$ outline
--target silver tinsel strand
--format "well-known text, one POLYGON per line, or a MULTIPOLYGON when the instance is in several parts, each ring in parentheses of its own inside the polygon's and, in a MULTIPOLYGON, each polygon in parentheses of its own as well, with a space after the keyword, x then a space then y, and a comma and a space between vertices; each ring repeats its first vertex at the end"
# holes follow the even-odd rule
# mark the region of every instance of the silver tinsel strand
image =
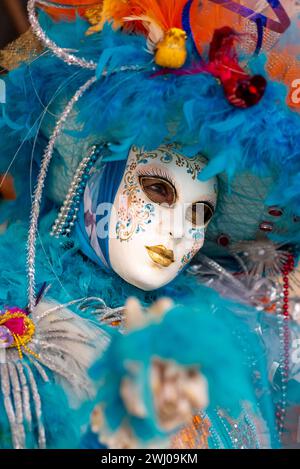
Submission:
POLYGON ((92 76, 85 84, 81 86, 66 106, 57 123, 48 144, 44 154, 38 179, 36 188, 34 194, 31 212, 30 224, 28 240, 27 264, 28 278, 28 305, 31 312, 35 305, 35 267, 36 245, 36 241, 41 200, 48 169, 52 157, 55 144, 62 131, 64 125, 74 106, 82 96, 97 80, 96 76, 92 76))
POLYGON ((93 62, 93 61, 78 57, 70 53, 65 49, 56 45, 46 34, 41 27, 38 20, 36 13, 36 4, 39 2, 36 0, 29 0, 27 8, 28 10, 28 17, 33 31, 37 38, 49 49, 58 57, 70 65, 76 65, 86 69, 95 70, 97 69, 97 63, 93 62))

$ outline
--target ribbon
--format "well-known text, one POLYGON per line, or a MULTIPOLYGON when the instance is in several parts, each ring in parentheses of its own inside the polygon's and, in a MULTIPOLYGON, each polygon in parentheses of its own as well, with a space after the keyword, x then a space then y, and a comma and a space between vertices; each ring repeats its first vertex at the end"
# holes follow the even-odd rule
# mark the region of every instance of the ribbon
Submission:
POLYGON ((256 23, 256 24, 260 23, 262 27, 264 27, 274 32, 281 34, 287 30, 291 23, 290 19, 284 8, 279 0, 265 0, 271 7, 279 21, 279 22, 267 17, 263 14, 255 11, 247 7, 230 0, 209 0, 247 19, 256 23))
POLYGON ((192 40, 193 44, 193 48, 201 60, 202 60, 202 58, 198 50, 196 45, 190 20, 191 11, 191 7, 193 3, 194 0, 188 0, 183 10, 182 17, 182 24, 183 28, 187 34, 192 40))

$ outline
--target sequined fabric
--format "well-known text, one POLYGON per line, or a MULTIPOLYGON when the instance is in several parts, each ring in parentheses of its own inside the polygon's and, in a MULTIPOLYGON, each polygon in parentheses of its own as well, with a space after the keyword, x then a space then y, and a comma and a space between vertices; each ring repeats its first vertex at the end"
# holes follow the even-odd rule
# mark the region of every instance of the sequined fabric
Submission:
POLYGON ((17 67, 23 62, 28 62, 34 59, 37 55, 41 53, 43 49, 43 47, 35 36, 30 29, 16 40, 8 45, 4 50, 0 51, 0 66, 7 70, 12 70, 17 67))

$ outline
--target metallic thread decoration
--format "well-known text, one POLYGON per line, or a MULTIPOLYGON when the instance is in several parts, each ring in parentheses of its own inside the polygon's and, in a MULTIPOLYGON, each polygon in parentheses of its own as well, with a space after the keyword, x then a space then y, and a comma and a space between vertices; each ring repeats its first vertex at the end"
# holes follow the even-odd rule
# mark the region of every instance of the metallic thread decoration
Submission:
MULTIPOLYGON (((57 304, 54 306, 48 309, 42 313, 38 314, 35 316, 35 320, 40 322, 50 314, 54 312, 56 312, 64 308, 68 308, 71 306, 73 306, 85 301, 85 298, 80 298, 82 299, 73 300, 65 304, 57 304)), ((73 316, 72 318, 68 318, 74 320, 73 316)), ((62 318, 64 321, 64 323, 66 319, 62 318)))
MULTIPOLYGON (((95 332, 92 336, 86 335, 80 331, 80 325, 77 325, 78 331, 69 332, 68 328, 59 330, 52 328, 49 320, 43 326, 43 322, 55 309, 60 315, 59 319, 63 319, 60 313, 64 313, 64 307, 60 305, 60 308, 50 308, 40 316, 38 324, 38 333, 34 340, 33 346, 36 344, 36 349, 40 355, 39 362, 62 376, 71 383, 80 383, 77 385, 89 393, 89 387, 86 382, 86 375, 82 372, 82 365, 80 360, 68 346, 64 347, 64 344, 71 343, 80 343, 90 349, 94 349, 95 345, 95 332), (64 364, 62 360, 59 364, 60 359, 55 361, 52 357, 60 357, 64 354, 72 363, 72 369, 81 370, 80 373, 72 373, 64 364)), ((76 317, 74 314, 73 321, 76 322, 76 317)), ((68 319, 68 315, 65 313, 65 319, 68 319)), ((64 320, 60 325, 66 324, 64 320)), ((103 338, 107 337, 103 334, 103 338)), ((71 303, 76 304, 76 302, 71 303)))
POLYGON ((105 323, 110 325, 115 322, 123 322, 125 317, 125 306, 115 308, 111 308, 107 306, 103 299, 96 297, 89 297, 84 300, 80 306, 80 310, 84 312, 89 311, 96 316, 100 316, 100 318, 97 318, 100 322, 105 323))
POLYGON ((58 375, 66 379, 68 382, 73 384, 76 383, 77 388, 81 390, 81 394, 83 391, 87 396, 91 396, 91 389, 87 382, 82 378, 75 373, 70 372, 66 369, 58 365, 54 358, 57 358, 57 353, 68 353, 71 358, 72 356, 69 351, 60 346, 56 345, 52 345, 48 346, 47 337, 45 340, 40 342, 43 347, 43 364, 58 375))
POLYGON ((97 63, 76 56, 67 52, 67 50, 56 45, 45 33, 41 27, 38 20, 36 13, 36 6, 39 0, 29 0, 27 8, 28 10, 28 15, 31 26, 34 33, 41 42, 48 48, 59 58, 70 65, 76 65, 86 69, 95 70, 97 69, 97 63))
MULTIPOLYGON (((74 54, 69 53, 67 49, 60 47, 53 42, 46 34, 40 25, 35 11, 38 0, 28 0, 27 8, 28 12, 28 16, 31 26, 33 32, 39 41, 44 44, 45 47, 52 51, 54 55, 68 64, 78 66, 82 68, 91 70, 96 72, 98 65, 96 62, 75 56, 74 54)), ((124 65, 117 70, 111 73, 115 73, 127 71, 139 71, 145 68, 138 65, 132 65, 128 66, 124 65)), ((107 75, 107 71, 104 71, 102 75, 105 76, 107 75)), ((154 66, 153 70, 156 70, 154 66)))
POLYGON ((44 425, 42 419, 42 409, 41 400, 36 381, 30 367, 27 363, 24 363, 24 367, 26 368, 28 374, 33 400, 35 412, 38 424, 38 443, 40 449, 46 449, 46 435, 44 425))
MULTIPOLYGON (((66 337, 70 337, 69 333, 64 329, 52 329, 47 332, 47 336, 55 335, 58 337, 60 337, 60 335, 65 335, 66 337)), ((86 344, 87 343, 90 344, 90 341, 87 341, 86 335, 78 333, 76 335, 76 339, 84 339, 86 344)), ((66 324, 64 320, 62 324, 66 324)))
POLYGON ((25 449, 25 443, 26 439, 25 434, 23 411, 21 388, 18 375, 15 366, 12 362, 7 365, 8 367, 9 377, 11 384, 12 394, 15 408, 16 422, 17 429, 21 447, 25 449))
POLYGON ((31 359, 32 362, 38 372, 45 383, 48 382, 50 382, 50 380, 43 366, 35 359, 31 359))
POLYGON ((30 395, 26 377, 24 372, 22 363, 17 361, 16 365, 18 372, 21 386, 21 390, 23 401, 23 405, 24 419, 27 423, 27 427, 28 427, 30 431, 32 427, 32 417, 30 405, 30 395))
POLYGON ((207 267, 216 272, 219 277, 223 277, 227 279, 234 285, 238 288, 241 288, 242 284, 239 280, 234 277, 231 273, 222 267, 215 261, 205 256, 201 253, 198 253, 198 257, 199 263, 192 264, 187 270, 187 272, 192 275, 199 276, 201 275, 203 270, 207 267))
POLYGON ((50 320, 50 323, 51 325, 56 324, 70 322, 74 321, 73 320, 73 318, 66 318, 68 319, 60 318, 62 319, 58 319, 50 320))
POLYGON ((64 125, 74 106, 82 96, 97 80, 96 76, 94 76, 85 83, 78 90, 68 103, 57 122, 44 154, 36 187, 34 194, 31 212, 30 224, 28 240, 27 266, 28 272, 28 298, 29 302, 28 306, 30 311, 32 312, 36 302, 35 285, 35 267, 36 245, 36 241, 41 200, 46 177, 50 162, 52 158, 55 144, 57 139, 61 133, 64 125))
POLYGON ((7 364, 2 364, 0 367, 1 384, 1 388, 4 399, 4 406, 8 420, 10 425, 12 440, 13 447, 16 449, 22 449, 19 442, 19 437, 18 432, 16 426, 16 418, 11 398, 11 392, 9 376, 7 366, 7 364))
POLYGON ((243 404, 242 406, 242 411, 239 417, 235 420, 231 419, 223 410, 217 408, 216 414, 218 417, 220 422, 223 426, 225 431, 231 442, 232 448, 237 449, 245 449, 242 444, 241 446, 242 440, 245 436, 248 437, 248 445, 249 449, 264 449, 258 438, 256 430, 256 427, 250 418, 248 411, 243 404), (246 428, 247 435, 245 432, 245 426, 246 428))
MULTIPOLYGON (((51 331, 51 333, 47 334, 47 339, 49 340, 56 339, 54 340, 59 341, 61 340, 65 342, 71 342, 75 344, 87 345, 91 347, 91 348, 95 348, 95 345, 90 343, 87 339, 74 338, 74 336, 70 336, 64 332, 65 333, 56 333, 51 331)), ((69 354, 73 359, 73 354, 72 354, 68 351, 65 352, 69 354)), ((61 348, 60 346, 60 350, 64 350, 61 348)))
POLYGON ((289 253, 283 249, 281 245, 274 244, 271 240, 263 239, 264 240, 252 241, 243 241, 232 244, 229 250, 231 254, 241 256, 241 260, 245 263, 247 273, 251 280, 251 277, 258 278, 262 278, 264 275, 269 277, 276 278, 282 271, 283 267, 287 261, 289 253))
POLYGON ((76 171, 72 182, 62 207, 54 224, 50 235, 57 237, 62 236, 68 236, 74 226, 78 216, 80 202, 89 178, 90 172, 98 158, 97 146, 93 146, 90 151, 88 156, 83 159, 79 165, 76 171))

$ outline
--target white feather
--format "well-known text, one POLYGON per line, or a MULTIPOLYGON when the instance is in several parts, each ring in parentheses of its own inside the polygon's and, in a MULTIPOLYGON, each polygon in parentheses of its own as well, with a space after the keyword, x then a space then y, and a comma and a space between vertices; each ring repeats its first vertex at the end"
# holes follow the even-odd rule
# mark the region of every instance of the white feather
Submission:
POLYGON ((108 345, 109 339, 108 335, 101 330, 98 325, 87 319, 82 318, 63 305, 61 305, 51 302, 40 302, 32 313, 31 318, 35 324, 36 328, 35 334, 30 344, 31 349, 39 355, 39 362, 53 371, 58 379, 71 396, 75 396, 80 400, 88 395, 93 395, 93 388, 88 376, 88 370, 95 359, 98 358, 108 345))
POLYGON ((148 32, 148 43, 150 43, 152 48, 154 49, 157 44, 164 38, 164 32, 162 28, 150 17, 146 15, 143 15, 139 16, 135 16, 125 17, 124 20, 128 22, 133 21, 140 21, 148 32))

